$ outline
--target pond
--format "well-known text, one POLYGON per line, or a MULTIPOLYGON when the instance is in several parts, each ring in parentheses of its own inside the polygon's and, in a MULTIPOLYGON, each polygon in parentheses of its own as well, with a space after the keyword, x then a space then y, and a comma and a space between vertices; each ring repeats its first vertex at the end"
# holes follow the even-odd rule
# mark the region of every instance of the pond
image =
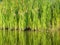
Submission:
POLYGON ((53 33, 44 31, 45 32, 35 31, 25 31, 13 30, 15 31, 7 30, 0 30, 0 45, 60 45, 60 39, 59 32, 56 31, 54 32, 53 33))

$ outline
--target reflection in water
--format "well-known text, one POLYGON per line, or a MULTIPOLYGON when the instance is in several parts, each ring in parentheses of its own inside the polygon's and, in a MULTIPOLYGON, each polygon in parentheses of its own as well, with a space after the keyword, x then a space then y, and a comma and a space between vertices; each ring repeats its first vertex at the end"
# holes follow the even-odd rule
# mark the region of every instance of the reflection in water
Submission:
POLYGON ((60 45, 60 39, 59 32, 56 31, 52 33, 50 32, 48 32, 44 31, 46 32, 33 31, 20 31, 14 30, 16 31, 6 30, 0 30, 0 45, 60 45))

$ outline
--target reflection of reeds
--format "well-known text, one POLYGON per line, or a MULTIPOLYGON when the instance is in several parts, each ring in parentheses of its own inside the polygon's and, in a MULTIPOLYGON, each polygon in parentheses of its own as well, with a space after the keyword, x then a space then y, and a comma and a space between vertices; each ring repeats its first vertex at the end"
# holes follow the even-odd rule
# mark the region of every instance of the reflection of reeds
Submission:
POLYGON ((43 32, 35 31, 31 32, 33 31, 19 31, 19 33, 18 34, 20 35, 17 35, 17 31, 18 33, 17 29, 16 31, 11 31, 11 30, 7 32, 7 29, 4 33, 1 29, 0 32, 0 45, 33 45, 31 44, 36 45, 59 45, 60 43, 60 32, 59 31, 49 32, 51 31, 46 32, 46 30, 43 34, 43 32))

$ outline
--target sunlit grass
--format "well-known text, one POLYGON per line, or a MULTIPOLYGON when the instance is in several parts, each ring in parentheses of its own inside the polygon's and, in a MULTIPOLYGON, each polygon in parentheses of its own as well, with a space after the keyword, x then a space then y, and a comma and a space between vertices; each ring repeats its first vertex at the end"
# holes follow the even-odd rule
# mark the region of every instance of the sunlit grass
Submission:
POLYGON ((55 1, 50 0, 49 2, 48 0, 42 1, 42 0, 29 0, 28 2, 27 0, 23 0, 23 1, 22 0, 20 1, 20 0, 15 0, 15 1, 14 0, 11 0, 11 1, 10 0, 9 1, 8 0, 2 0, 2 2, 0 3, 0 18, 2 18, 0 19, 0 27, 4 27, 5 28, 7 27, 7 28, 15 28, 16 29, 16 28, 19 28, 19 29, 24 30, 24 28, 26 28, 26 27, 30 27, 31 29, 36 29, 37 30, 38 29, 38 30, 42 28, 47 29, 47 28, 56 28, 60 26, 60 21, 59 20, 60 20, 60 11, 59 10, 60 10, 60 5, 59 5, 60 4, 60 1, 59 0, 55 0, 55 1), (1 23, 1 22, 3 22, 1 23), (26 1, 27 1, 27 2, 26 1), (2 24, 3 23, 3 24, 2 24))
POLYGON ((60 45, 60 30, 59 32, 60 28, 60 0, 43 0, 45 1, 41 0, 1 0, 0 3, 0 45, 60 45), (32 30, 30 31, 22 31, 26 28, 30 28, 32 30), (32 31, 35 30, 37 31, 32 31))

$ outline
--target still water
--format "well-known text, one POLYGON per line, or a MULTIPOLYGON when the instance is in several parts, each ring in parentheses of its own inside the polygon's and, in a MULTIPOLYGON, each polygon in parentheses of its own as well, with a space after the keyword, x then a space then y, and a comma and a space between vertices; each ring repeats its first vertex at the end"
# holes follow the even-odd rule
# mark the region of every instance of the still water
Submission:
POLYGON ((45 32, 35 31, 25 31, 13 30, 15 31, 7 30, 0 30, 0 45, 60 45, 60 37, 58 32, 50 33, 52 32, 47 32, 43 31, 45 32))

